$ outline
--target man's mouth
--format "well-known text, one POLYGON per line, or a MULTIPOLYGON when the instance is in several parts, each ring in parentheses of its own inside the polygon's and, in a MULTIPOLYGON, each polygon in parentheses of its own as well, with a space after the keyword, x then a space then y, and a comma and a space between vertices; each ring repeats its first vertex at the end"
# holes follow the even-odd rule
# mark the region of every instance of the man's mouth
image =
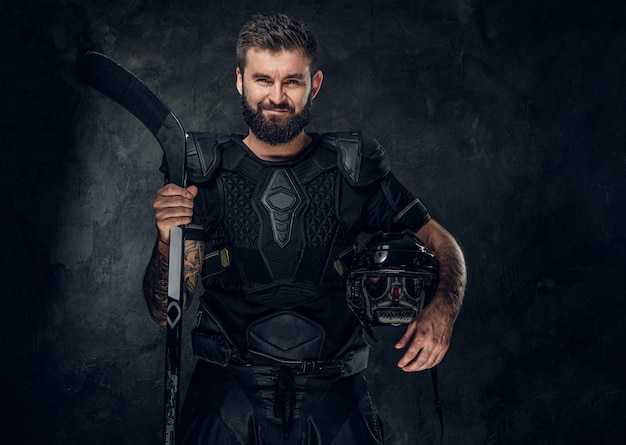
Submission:
POLYGON ((289 112, 293 112, 294 110, 288 105, 280 105, 274 106, 276 105, 272 105, 268 106, 262 106, 262 109, 267 111, 280 113, 289 112))

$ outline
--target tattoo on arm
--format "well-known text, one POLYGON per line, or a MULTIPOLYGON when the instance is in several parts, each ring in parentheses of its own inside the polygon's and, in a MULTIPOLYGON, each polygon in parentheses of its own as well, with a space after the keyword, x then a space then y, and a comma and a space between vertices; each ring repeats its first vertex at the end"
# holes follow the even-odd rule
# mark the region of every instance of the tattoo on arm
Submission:
POLYGON ((454 318, 459 313, 463 300, 467 278, 464 258, 460 249, 453 239, 449 242, 438 246, 437 255, 440 267, 439 274, 439 283, 437 289, 437 293, 441 293, 451 305, 455 313, 454 318))
POLYGON ((166 314, 168 287, 168 272, 169 258, 158 250, 158 239, 153 250, 151 258, 144 275, 143 284, 143 292, 151 317, 158 323, 166 321, 166 314))
MULTIPOLYGON (((144 274, 143 285, 143 292, 151 317, 158 323, 163 323, 167 317, 168 279, 168 272, 169 260, 168 256, 159 249, 158 240, 153 250, 152 256, 144 274)), ((184 252, 184 263, 183 280, 185 292, 183 292, 183 300, 181 305, 185 310, 191 301, 196 289, 198 277, 202 266, 202 261, 204 249, 204 243, 199 241, 186 241, 184 252)))
POLYGON ((187 309, 191 302, 197 286, 198 279, 202 266, 202 262, 204 255, 204 243, 199 241, 187 241, 185 245, 184 260, 183 283, 185 291, 183 296, 184 300, 182 305, 183 309, 187 309))

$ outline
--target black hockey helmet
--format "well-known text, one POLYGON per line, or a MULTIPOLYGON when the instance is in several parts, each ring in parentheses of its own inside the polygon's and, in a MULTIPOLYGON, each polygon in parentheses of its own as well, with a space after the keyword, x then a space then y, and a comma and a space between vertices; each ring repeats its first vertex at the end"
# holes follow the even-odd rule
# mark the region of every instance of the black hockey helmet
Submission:
POLYGON ((438 263, 436 259, 414 235, 407 231, 400 233, 378 233, 366 240, 363 245, 343 254, 335 264, 337 269, 346 279, 346 297, 349 306, 365 327, 386 325, 397 326, 408 324, 423 308, 431 299, 436 289, 438 278, 438 263))

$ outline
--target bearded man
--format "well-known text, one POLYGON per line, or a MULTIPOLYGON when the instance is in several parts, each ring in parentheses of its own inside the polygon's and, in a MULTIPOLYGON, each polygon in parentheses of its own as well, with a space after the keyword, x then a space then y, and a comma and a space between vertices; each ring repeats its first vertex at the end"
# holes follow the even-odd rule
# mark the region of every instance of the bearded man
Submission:
POLYGON ((241 97, 244 120, 250 129, 245 136, 192 132, 190 143, 196 148, 188 153, 188 188, 168 184, 159 190, 154 205, 158 237, 144 279, 144 294, 153 318, 161 325, 166 325, 167 277, 169 232, 172 227, 186 225, 184 284, 188 304, 201 278, 204 289, 192 335, 193 350, 198 359, 181 414, 182 444, 286 444, 363 445, 384 443, 383 426, 373 406, 363 374, 368 362, 368 346, 364 339, 362 326, 346 304, 345 283, 333 266, 333 260, 350 247, 361 233, 408 231, 415 235, 439 261, 439 282, 432 301, 412 321, 395 347, 406 351, 397 364, 402 371, 413 372, 431 368, 441 361, 449 347, 453 325, 461 306, 466 278, 463 256, 454 238, 431 218, 423 204, 392 175, 383 148, 365 132, 305 133, 313 102, 323 83, 323 74, 318 68, 318 41, 305 25, 281 14, 256 15, 241 30, 237 44, 236 85, 241 97))

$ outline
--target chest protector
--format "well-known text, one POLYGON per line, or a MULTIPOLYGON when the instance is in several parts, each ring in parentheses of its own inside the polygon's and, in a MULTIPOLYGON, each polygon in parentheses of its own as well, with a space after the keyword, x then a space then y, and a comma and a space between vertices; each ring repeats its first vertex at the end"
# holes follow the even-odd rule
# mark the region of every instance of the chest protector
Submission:
POLYGON ((219 217, 205 229, 206 254, 202 275, 204 287, 240 295, 250 302, 278 309, 289 309, 329 292, 343 289, 341 280, 331 265, 341 251, 352 246, 355 237, 342 221, 342 214, 351 210, 340 199, 341 187, 365 187, 386 175, 389 169, 384 151, 375 140, 363 133, 347 133, 312 134, 313 142, 296 158, 283 162, 266 162, 255 157, 243 144, 240 136, 228 136, 209 133, 191 133, 187 159, 189 182, 213 189, 213 196, 219 196, 219 201, 211 204, 219 207, 219 217))

